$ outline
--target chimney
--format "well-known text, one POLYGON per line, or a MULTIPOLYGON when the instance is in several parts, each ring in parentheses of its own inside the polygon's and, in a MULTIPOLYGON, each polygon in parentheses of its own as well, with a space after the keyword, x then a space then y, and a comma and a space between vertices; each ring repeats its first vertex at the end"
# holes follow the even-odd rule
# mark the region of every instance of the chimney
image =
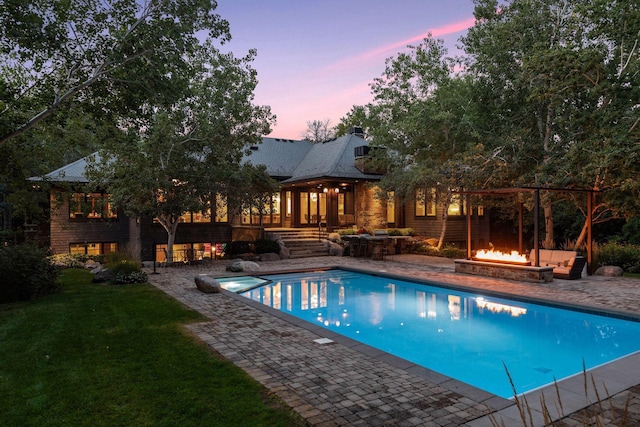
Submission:
POLYGON ((355 126, 350 129, 349 134, 352 134, 357 136, 361 138, 364 138, 364 133, 362 127, 358 126, 355 126))

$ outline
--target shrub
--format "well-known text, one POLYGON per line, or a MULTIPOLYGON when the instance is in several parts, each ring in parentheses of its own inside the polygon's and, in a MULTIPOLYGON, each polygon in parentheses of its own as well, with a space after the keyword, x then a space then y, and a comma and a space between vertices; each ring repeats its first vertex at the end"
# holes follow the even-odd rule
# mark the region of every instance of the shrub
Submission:
POLYGON ((76 254, 64 253, 60 254, 51 255, 50 259, 53 264, 59 267, 66 268, 83 268, 86 261, 90 260, 94 260, 104 264, 105 260, 105 255, 92 255, 76 254))
POLYGON ((57 281, 59 270, 51 261, 46 251, 32 244, 19 244, 21 245, 4 246, 0 247, 0 276, 2 280, 0 284, 0 303, 30 300, 40 296, 58 292, 61 288, 57 281))
POLYGON ((148 281, 148 277, 146 273, 140 270, 136 271, 130 272, 121 272, 117 273, 113 283, 117 284, 124 284, 145 283, 148 281))
POLYGON ((640 272, 640 246, 634 245, 625 245, 617 243, 608 243, 598 247, 597 255, 598 261, 598 265, 613 265, 621 267, 625 272, 636 273, 640 272))
POLYGON ((255 248, 255 252, 258 254, 271 253, 280 253, 280 245, 276 241, 268 239, 257 239, 254 244, 255 248))
POLYGON ((340 236, 351 235, 355 235, 357 230, 350 228, 347 229, 341 229, 336 231, 340 236))
POLYGON ((226 250, 226 254, 232 257, 237 255, 249 253, 254 252, 250 241, 238 241, 233 241, 228 244, 226 250))

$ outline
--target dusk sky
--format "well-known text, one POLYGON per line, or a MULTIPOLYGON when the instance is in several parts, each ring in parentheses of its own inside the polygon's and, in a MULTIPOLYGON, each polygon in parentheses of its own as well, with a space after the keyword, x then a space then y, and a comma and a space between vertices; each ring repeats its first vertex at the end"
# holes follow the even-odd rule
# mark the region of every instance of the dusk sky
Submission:
POLYGON ((474 22, 472 0, 247 0, 219 0, 217 12, 230 23, 232 41, 222 48, 232 50, 236 56, 244 56, 251 47, 257 49, 257 57, 251 65, 257 70, 259 83, 255 93, 255 104, 269 105, 278 118, 270 137, 299 139, 307 127, 307 121, 329 119, 331 127, 337 125, 340 119, 348 113, 353 105, 364 105, 372 100, 369 84, 384 71, 385 59, 405 50, 408 44, 419 44, 430 30, 434 37, 444 39, 450 55, 456 54, 458 40, 474 22))

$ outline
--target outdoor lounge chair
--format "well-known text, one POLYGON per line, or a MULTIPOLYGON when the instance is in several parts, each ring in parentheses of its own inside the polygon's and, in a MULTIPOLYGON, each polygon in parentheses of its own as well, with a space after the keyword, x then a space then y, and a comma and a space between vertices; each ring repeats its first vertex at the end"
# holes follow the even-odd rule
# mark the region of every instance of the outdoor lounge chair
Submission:
POLYGON ((571 258, 567 265, 568 266, 562 266, 554 267, 553 272, 554 277, 562 279, 573 280, 580 279, 582 276, 582 272, 586 263, 586 258, 579 256, 571 258))

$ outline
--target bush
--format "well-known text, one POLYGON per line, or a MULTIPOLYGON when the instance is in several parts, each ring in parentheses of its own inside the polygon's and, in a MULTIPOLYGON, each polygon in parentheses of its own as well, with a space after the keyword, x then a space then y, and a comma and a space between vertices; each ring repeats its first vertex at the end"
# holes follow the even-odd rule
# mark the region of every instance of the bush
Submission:
POLYGON ((597 253, 598 265, 612 265, 620 267, 626 272, 632 273, 636 273, 640 272, 640 246, 634 245, 625 245, 617 243, 609 243, 599 246, 597 253))
POLYGON ((239 255, 253 252, 252 244, 248 241, 242 241, 233 241, 228 244, 226 250, 226 254, 232 257, 239 255))
POLYGON ((259 239, 254 242, 255 250, 256 254, 272 253, 276 253, 276 254, 280 252, 280 245, 276 241, 267 239, 259 239))
POLYGON ((146 273, 142 271, 138 270, 138 271, 129 272, 123 273, 125 272, 120 272, 116 274, 114 281, 115 284, 124 284, 145 283, 148 281, 148 277, 146 273))
POLYGON ((0 247, 0 276, 2 280, 0 284, 0 303, 30 300, 43 295, 59 292, 61 288, 57 281, 59 270, 51 261, 46 251, 32 244, 21 244, 17 245, 0 247))

